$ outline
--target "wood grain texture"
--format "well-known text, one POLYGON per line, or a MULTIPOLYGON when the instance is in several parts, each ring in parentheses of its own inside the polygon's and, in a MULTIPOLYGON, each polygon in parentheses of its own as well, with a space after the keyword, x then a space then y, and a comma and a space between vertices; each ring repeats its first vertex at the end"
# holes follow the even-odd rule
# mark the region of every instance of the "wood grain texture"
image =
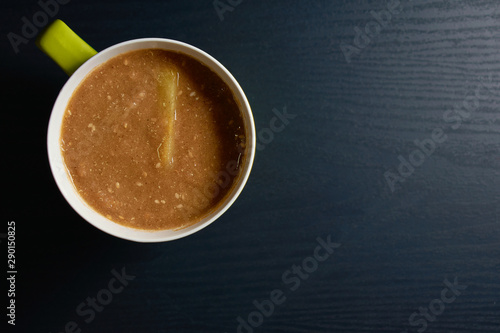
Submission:
POLYGON ((72 1, 60 7, 57 15, 98 50, 125 40, 141 37, 163 37, 181 40, 200 47, 221 61, 240 82, 252 106, 258 133, 268 127, 277 110, 295 116, 270 140, 261 134, 255 163, 249 182, 235 204, 215 224, 187 238, 164 244, 135 244, 107 236, 78 217, 64 201, 52 179, 45 153, 45 133, 51 107, 67 77, 35 47, 31 39, 15 54, 6 37, 9 32, 21 32, 23 15, 30 19, 40 8, 36 1, 25 0, 1 4, 1 66, 4 107, 5 176, 5 220, 17 221, 19 270, 18 325, 9 331, 62 332, 68 321, 75 321, 83 332, 238 332, 238 316, 247 321, 257 309, 253 303, 270 299, 272 290, 282 290, 284 299, 252 332, 500 332, 500 4, 496 1, 400 0, 398 10, 348 63, 340 45, 355 45, 356 31, 376 21, 370 12, 381 13, 391 1, 243 1, 220 19, 211 1, 72 1), (114 268, 136 277, 88 324, 75 308, 108 286, 114 268), (400 157, 408 161, 420 142, 428 142, 437 128, 446 136, 403 181, 395 183, 394 192, 383 175, 388 171, 399 176, 400 157), (319 238, 341 244, 305 278, 289 281, 294 265, 303 265, 314 253, 319 238), (454 281, 467 288, 429 318, 419 314, 420 309, 439 304, 446 281, 454 281))

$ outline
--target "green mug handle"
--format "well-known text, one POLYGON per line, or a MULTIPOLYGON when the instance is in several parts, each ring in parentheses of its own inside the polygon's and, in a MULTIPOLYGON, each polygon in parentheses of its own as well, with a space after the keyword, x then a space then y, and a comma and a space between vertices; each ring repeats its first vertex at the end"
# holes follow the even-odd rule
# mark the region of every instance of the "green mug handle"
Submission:
POLYGON ((53 22, 37 37, 36 44, 39 48, 53 60, 70 76, 85 62, 98 53, 94 49, 85 42, 62 21, 58 19, 53 22))

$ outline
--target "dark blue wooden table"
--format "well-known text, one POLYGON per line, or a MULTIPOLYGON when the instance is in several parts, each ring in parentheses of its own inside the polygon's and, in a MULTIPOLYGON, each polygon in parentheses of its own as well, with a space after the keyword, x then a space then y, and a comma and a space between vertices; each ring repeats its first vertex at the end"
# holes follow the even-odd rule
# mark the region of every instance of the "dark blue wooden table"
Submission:
POLYGON ((3 278, 2 332, 442 332, 500 332, 500 2, 492 0, 283 1, 241 0, 131 1, 10 0, 0 4, 2 108, 2 217, 0 233, 3 278), (80 218, 61 197, 49 170, 46 149, 46 129, 52 106, 67 76, 35 47, 34 36, 53 18, 60 18, 98 51, 119 42, 142 37, 162 37, 180 40, 201 48, 222 62, 240 82, 253 109, 258 135, 258 149, 250 180, 235 204, 214 224, 187 238, 159 244, 141 244, 118 239, 101 232, 80 218), (8 223, 15 221, 15 274, 8 273, 8 223), (10 302, 15 301, 15 326, 9 324, 10 302), (283 126, 274 126, 279 113, 283 126))

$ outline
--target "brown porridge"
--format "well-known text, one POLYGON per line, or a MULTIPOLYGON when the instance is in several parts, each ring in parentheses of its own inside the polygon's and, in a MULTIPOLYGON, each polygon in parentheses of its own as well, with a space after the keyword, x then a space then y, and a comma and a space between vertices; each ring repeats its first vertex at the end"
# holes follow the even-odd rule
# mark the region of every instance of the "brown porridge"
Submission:
POLYGON ((66 166, 75 188, 90 207, 115 222, 130 227, 149 230, 179 229, 196 223, 213 210, 229 192, 238 177, 245 157, 246 135, 240 109, 227 85, 207 67, 196 60, 184 54, 157 49, 148 49, 128 52, 111 59, 95 69, 84 79, 71 98, 64 116, 61 139, 61 147, 66 166))

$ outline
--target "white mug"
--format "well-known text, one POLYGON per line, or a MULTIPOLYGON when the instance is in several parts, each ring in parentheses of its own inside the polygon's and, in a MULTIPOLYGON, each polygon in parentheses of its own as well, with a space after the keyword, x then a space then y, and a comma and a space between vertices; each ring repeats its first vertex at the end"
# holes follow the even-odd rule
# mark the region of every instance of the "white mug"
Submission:
POLYGON ((246 183, 250 173, 254 159, 256 147, 256 132, 252 112, 246 96, 238 83, 226 68, 210 55, 191 45, 178 41, 160 38, 148 38, 131 40, 114 45, 98 53, 85 43, 60 20, 56 20, 39 37, 37 43, 40 48, 52 58, 71 76, 60 92, 54 105, 50 118, 47 137, 48 157, 51 170, 57 185, 66 200, 78 214, 91 224, 104 232, 123 239, 140 242, 159 242, 175 240, 192 234, 206 227, 217 219, 230 207, 240 194, 246 183), (90 72, 97 66, 118 55, 128 51, 155 48, 184 53, 198 60, 214 72, 226 83, 233 93, 235 99, 240 108, 248 138, 246 150, 246 157, 242 166, 241 173, 227 195, 222 200, 214 211, 197 223, 183 229, 150 231, 131 228, 116 223, 95 211, 81 198, 72 182, 64 162, 60 144, 62 121, 69 101, 75 90, 86 76, 90 72))

